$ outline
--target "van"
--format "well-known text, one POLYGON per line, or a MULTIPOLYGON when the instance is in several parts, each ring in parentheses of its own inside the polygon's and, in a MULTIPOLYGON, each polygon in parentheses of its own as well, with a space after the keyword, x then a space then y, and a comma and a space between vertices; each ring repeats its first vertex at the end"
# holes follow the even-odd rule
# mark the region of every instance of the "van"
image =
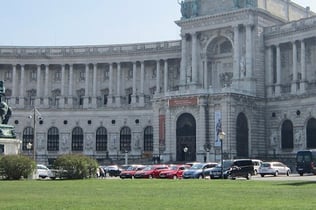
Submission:
POLYGON ((300 176, 303 176, 304 173, 314 173, 312 174, 316 175, 316 150, 304 150, 302 151, 298 151, 296 157, 296 169, 300 176))

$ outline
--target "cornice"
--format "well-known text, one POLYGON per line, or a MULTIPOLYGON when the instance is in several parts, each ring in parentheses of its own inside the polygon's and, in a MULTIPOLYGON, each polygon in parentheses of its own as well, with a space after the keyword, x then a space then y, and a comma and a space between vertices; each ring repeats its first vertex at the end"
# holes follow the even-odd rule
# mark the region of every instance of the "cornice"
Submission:
POLYGON ((50 47, 48 46, 39 47, 31 46, 27 47, 19 46, 0 46, 0 58, 25 59, 38 59, 71 58, 89 57, 88 58, 111 56, 146 56, 164 54, 179 54, 181 51, 181 40, 176 40, 174 41, 157 42, 147 43, 132 44, 112 45, 78 46, 50 47))

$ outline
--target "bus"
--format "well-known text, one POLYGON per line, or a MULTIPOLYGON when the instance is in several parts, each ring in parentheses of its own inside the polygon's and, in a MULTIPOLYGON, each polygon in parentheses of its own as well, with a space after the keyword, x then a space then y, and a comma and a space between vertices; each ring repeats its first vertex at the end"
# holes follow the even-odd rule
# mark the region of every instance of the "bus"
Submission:
POLYGON ((300 176, 303 176, 304 173, 314 173, 312 174, 316 175, 316 150, 301 150, 303 151, 298 151, 296 157, 296 169, 300 176))

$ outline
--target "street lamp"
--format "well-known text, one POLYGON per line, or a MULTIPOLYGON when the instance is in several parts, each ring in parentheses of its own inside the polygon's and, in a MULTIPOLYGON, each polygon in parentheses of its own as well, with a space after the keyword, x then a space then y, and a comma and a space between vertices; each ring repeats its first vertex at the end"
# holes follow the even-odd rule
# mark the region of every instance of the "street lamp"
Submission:
POLYGON ((32 143, 30 142, 28 142, 26 146, 26 147, 28 151, 29 157, 30 155, 30 151, 32 148, 32 143))
POLYGON ((226 135, 225 132, 221 131, 219 134, 219 136, 221 147, 221 176, 223 179, 223 166, 224 168, 223 163, 223 141, 226 135))
POLYGON ((184 155, 184 160, 187 161, 187 154, 188 150, 189 150, 187 146, 186 145, 183 149, 184 154, 185 156, 184 155))
MULTIPOLYGON (((34 107, 31 115, 27 116, 31 119, 33 119, 33 158, 35 162, 36 160, 36 121, 37 119, 41 121, 42 119, 41 113, 37 110, 35 106, 34 107)), ((32 147, 32 144, 31 145, 32 147)))

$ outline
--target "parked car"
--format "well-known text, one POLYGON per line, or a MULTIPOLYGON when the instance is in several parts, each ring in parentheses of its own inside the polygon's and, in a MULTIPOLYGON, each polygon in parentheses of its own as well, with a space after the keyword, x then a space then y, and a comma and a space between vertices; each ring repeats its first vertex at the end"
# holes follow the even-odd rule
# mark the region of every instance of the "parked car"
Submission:
POLYGON ((182 178, 182 177, 184 170, 188 169, 192 166, 188 165, 172 165, 168 167, 170 168, 168 169, 162 170, 159 175, 159 178, 178 179, 182 178))
POLYGON ((134 178, 159 178, 159 173, 160 175, 161 170, 166 169, 168 169, 168 165, 151 165, 146 167, 142 170, 138 171, 134 174, 134 178))
POLYGON ((108 166, 103 166, 103 167, 105 174, 111 177, 115 176, 113 177, 115 177, 119 176, 122 170, 118 165, 110 165, 108 166))
POLYGON ((147 166, 144 165, 133 165, 129 166, 126 170, 123 170, 120 174, 120 178, 123 179, 128 178, 133 179, 136 172, 142 170, 147 166))
POLYGON ((280 162, 263 162, 259 168, 258 174, 259 173, 263 178, 265 175, 269 175, 278 176, 280 174, 284 174, 288 176, 290 175, 291 171, 289 167, 288 167, 284 164, 280 162))
POLYGON ((252 159, 253 164, 254 168, 254 175, 257 175, 258 173, 259 168, 262 162, 261 160, 256 159, 252 159))
POLYGON ((184 171, 182 176, 184 179, 195 178, 204 178, 210 174, 210 169, 216 166, 217 164, 218 163, 211 162, 209 163, 196 163, 191 166, 192 167, 184 171))
POLYGON ((314 173, 312 174, 316 175, 316 150, 305 150, 301 151, 298 151, 296 157, 296 171, 301 175, 299 176, 303 176, 304 173, 314 173))
POLYGON ((233 160, 223 160, 223 171, 222 168, 221 164, 217 164, 215 167, 210 170, 210 174, 209 175, 211 179, 223 178, 227 178, 228 174, 227 175, 227 170, 229 170, 233 163, 233 160))
POLYGON ((234 179, 238 177, 242 177, 248 179, 250 179, 253 174, 254 176, 254 165, 252 160, 250 159, 235 159, 237 160, 233 160, 231 166, 225 173, 225 177, 228 178, 234 179))
POLYGON ((48 178, 55 179, 55 176, 53 172, 46 166, 41 164, 37 164, 36 175, 37 173, 38 177, 43 179, 48 178))

